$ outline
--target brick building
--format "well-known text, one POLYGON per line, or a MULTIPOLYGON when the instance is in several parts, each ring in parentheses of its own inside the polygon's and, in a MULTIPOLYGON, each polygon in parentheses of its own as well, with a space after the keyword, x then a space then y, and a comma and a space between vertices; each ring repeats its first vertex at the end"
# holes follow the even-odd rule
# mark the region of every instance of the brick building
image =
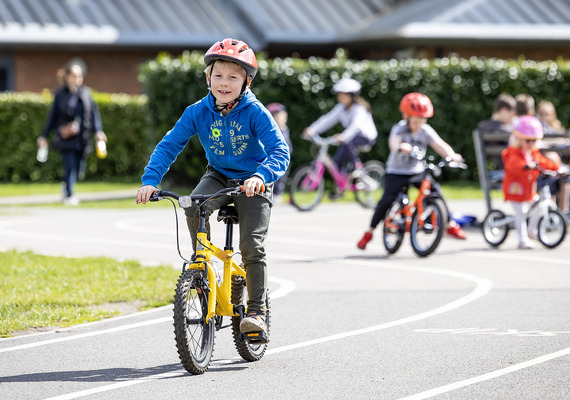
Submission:
POLYGON ((152 2, 139 0, 0 0, 0 91, 6 90, 39 92, 46 88, 53 91, 59 86, 55 77, 58 69, 72 58, 82 59, 87 68, 86 84, 98 91, 137 94, 142 90, 137 78, 140 63, 154 58, 161 50, 176 54, 184 50, 206 50, 214 41, 227 37, 236 37, 244 40, 257 51, 263 51, 269 56, 332 56, 337 48, 342 47, 348 50, 350 57, 376 59, 420 57, 441 57, 453 53, 463 57, 478 56, 505 58, 525 57, 538 60, 564 58, 570 53, 570 2, 563 0, 281 0, 164 0, 152 2))

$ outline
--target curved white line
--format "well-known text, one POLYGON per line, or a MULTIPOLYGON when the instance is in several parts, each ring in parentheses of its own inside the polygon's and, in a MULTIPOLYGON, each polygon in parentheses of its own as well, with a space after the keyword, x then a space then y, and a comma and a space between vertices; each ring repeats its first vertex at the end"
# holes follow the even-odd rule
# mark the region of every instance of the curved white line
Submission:
MULTIPOLYGON (((123 325, 113 328, 85 333, 72 336, 57 338, 9 347, 0 349, 0 353, 27 349, 44 345, 74 340, 132 329, 160 323, 171 321, 172 317, 168 316, 149 320, 131 324, 123 325)), ((271 299, 274 300, 287 295, 293 291, 296 287, 295 283, 289 280, 280 278, 270 277, 267 279, 279 285, 278 289, 271 293, 271 299)), ((106 320, 98 321, 57 330, 59 332, 82 328, 107 322, 113 322, 119 319, 125 319, 167 308, 172 308, 172 304, 154 309, 126 315, 106 320)), ((28 338, 32 335, 27 335, 14 338, 7 338, 6 340, 22 338, 28 338)), ((53 332, 43 332, 36 335, 43 335, 53 333, 53 332)))
POLYGON ((421 400, 458 389, 466 386, 492 379, 526 368, 552 360, 561 357, 565 356, 570 354, 570 347, 559 351, 545 355, 517 364, 501 369, 494 371, 475 377, 467 379, 433 389, 400 399, 401 400, 421 400))
POLYGON ((281 278, 278 278, 270 276, 269 275, 268 280, 275 283, 280 286, 275 290, 270 292, 270 299, 273 300, 283 297, 289 294, 295 290, 296 285, 293 281, 281 278))
POLYGON ((354 267, 355 264, 364 264, 367 266, 375 268, 383 268, 444 275, 466 280, 473 282, 477 285, 473 291, 467 295, 450 303, 444 305, 435 309, 408 317, 401 319, 369 327, 328 336, 277 348, 268 350, 266 354, 274 354, 318 344, 373 332, 405 324, 438 315, 455 309, 474 301, 487 294, 490 290, 492 286, 492 282, 488 280, 471 275, 454 271, 449 271, 427 268, 400 266, 394 266, 383 263, 381 264, 363 261, 356 263, 352 261, 344 261, 344 263, 349 264, 354 267))
POLYGON ((558 259, 549 257, 539 256, 534 256, 525 254, 524 256, 511 253, 502 253, 494 251, 492 252, 468 252, 468 254, 478 257, 487 258, 498 259, 511 260, 517 259, 525 261, 534 261, 538 263, 537 265, 552 264, 558 264, 568 266, 570 266, 570 261, 566 259, 558 259))
MULTIPOLYGON (((385 264, 379 265, 376 263, 360 261, 359 262, 347 261, 342 261, 353 266, 356 264, 361 264, 375 268, 385 268, 399 270, 406 270, 416 272, 431 273, 454 277, 467 280, 476 283, 475 289, 467 295, 459 299, 438 308, 406 318, 370 327, 312 340, 268 350, 266 354, 274 354, 331 341, 341 339, 352 336, 360 335, 408 323, 413 322, 450 311, 460 307, 478 299, 488 293, 492 286, 492 282, 488 280, 471 275, 453 271, 448 271, 429 268, 422 268, 398 266, 393 266, 385 264)), ((108 385, 89 390, 71 393, 64 395, 51 398, 47 400, 69 400, 85 396, 96 392, 99 393, 112 390, 121 387, 128 386, 156 379, 164 374, 159 374, 153 376, 145 377, 144 380, 133 380, 121 382, 119 387, 116 383, 108 385)))

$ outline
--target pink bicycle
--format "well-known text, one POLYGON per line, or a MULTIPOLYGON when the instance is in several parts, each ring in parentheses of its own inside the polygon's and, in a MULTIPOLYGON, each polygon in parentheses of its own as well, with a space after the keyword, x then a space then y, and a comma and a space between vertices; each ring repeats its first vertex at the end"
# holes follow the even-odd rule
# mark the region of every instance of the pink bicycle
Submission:
POLYGON ((308 211, 313 209, 321 202, 325 189, 324 173, 326 168, 333 179, 339 191, 343 192, 348 190, 353 191, 357 202, 367 208, 374 208, 383 194, 383 181, 385 170, 383 163, 374 160, 363 163, 359 160, 355 163, 353 171, 347 174, 340 171, 332 158, 328 153, 328 147, 334 143, 332 137, 325 138, 315 135, 307 139, 313 142, 318 148, 317 156, 312 162, 299 166, 292 175, 290 189, 291 203, 298 209, 302 211, 308 211))

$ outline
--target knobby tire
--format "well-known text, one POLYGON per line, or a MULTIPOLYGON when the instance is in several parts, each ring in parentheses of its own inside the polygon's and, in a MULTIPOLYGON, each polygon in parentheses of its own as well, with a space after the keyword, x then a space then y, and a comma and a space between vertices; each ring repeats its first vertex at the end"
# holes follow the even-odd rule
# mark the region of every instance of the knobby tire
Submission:
MULTIPOLYGON (((241 335, 239 326, 241 322, 239 316, 232 316, 232 334, 237 351, 242 358, 247 361, 257 361, 262 358, 267 348, 267 344, 251 344, 244 340, 242 335, 241 335)), ((234 275, 232 278, 232 289, 231 300, 233 305, 247 305, 247 291, 245 277, 238 275, 234 275)), ((270 315, 271 317, 270 306, 269 293, 267 293, 266 302, 266 323, 268 331, 267 334, 270 335, 270 315)))
POLYGON ((204 289, 202 276, 204 271, 191 269, 187 269, 179 276, 174 299, 174 331, 178 353, 182 364, 188 372, 195 375, 204 373, 209 367, 213 354, 215 338, 215 326, 214 321, 206 322, 208 303, 207 293, 204 289))

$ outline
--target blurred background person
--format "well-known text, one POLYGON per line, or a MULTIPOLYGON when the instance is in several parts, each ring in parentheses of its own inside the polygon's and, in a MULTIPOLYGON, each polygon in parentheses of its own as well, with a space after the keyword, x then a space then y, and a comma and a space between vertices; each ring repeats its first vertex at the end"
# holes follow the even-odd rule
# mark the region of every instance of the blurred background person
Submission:
MULTIPOLYGON (((275 121, 279 127, 289 148, 289 154, 292 154, 293 147, 291 142, 289 129, 287 125, 288 117, 288 113, 286 107, 282 104, 277 102, 273 102, 265 106, 272 115, 275 121)), ((289 167, 284 175, 279 180, 275 182, 273 194, 274 196, 274 203, 276 204, 280 202, 283 194, 286 189, 286 185, 289 173, 289 167)))
POLYGON ((70 62, 58 71, 58 81, 62 86, 55 94, 51 110, 42 135, 37 140, 39 149, 47 149, 49 137, 52 131, 56 131, 52 143, 52 147, 60 152, 63 165, 62 186, 63 202, 67 205, 76 205, 80 202, 74 194, 74 189, 85 158, 92 150, 91 137, 94 131, 96 139, 106 143, 107 137, 103 131, 101 119, 97 106, 93 100, 89 89, 83 85, 84 76, 82 67, 76 63, 70 62))

